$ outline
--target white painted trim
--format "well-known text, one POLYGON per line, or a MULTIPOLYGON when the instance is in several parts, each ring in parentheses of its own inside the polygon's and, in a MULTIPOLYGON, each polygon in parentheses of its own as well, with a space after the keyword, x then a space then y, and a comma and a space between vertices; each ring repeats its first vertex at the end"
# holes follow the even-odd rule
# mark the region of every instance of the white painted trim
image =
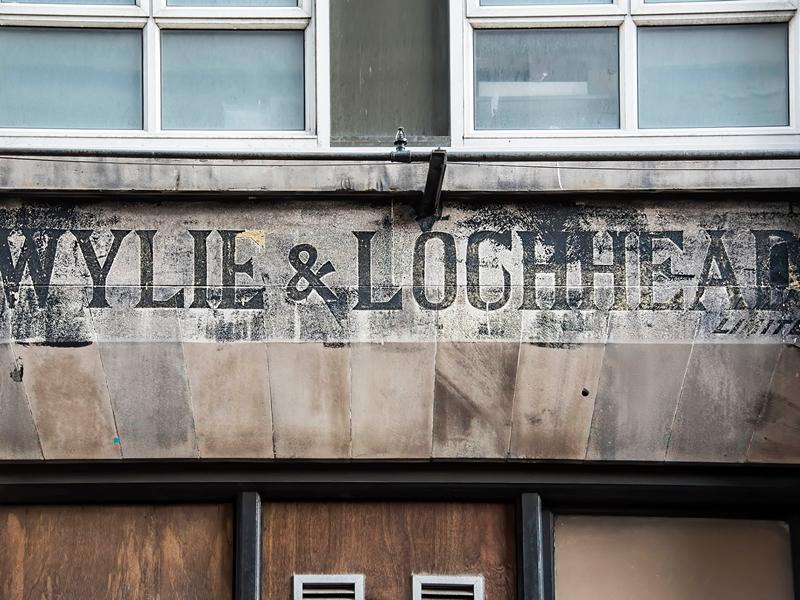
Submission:
POLYGON ((16 4, 0 2, 0 16, 12 15, 39 16, 99 17, 121 18, 130 17, 148 18, 149 14, 148 0, 141 0, 141 5, 79 5, 68 4, 16 4))
POLYGON ((232 14, 223 18, 219 17, 207 17, 187 18, 183 16, 179 17, 155 17, 155 21, 160 29, 237 29, 260 30, 305 30, 309 24, 309 19, 288 20, 282 19, 263 19, 247 17, 237 17, 232 14))
POLYGON ((161 93, 160 32, 155 22, 151 18, 144 29, 143 50, 144 54, 143 59, 144 74, 143 79, 143 123, 145 131, 149 133, 155 133, 160 129, 161 119, 161 93))
POLYGON ((481 6, 478 0, 466 0, 467 18, 527 18, 547 16, 595 16, 599 15, 624 14, 628 13, 628 0, 616 0, 608 3, 586 4, 542 4, 499 6, 481 6))
POLYGON ((316 71, 315 67, 317 55, 316 48, 317 48, 315 32, 316 22, 313 18, 307 24, 304 33, 304 71, 303 75, 304 85, 304 130, 307 135, 312 136, 316 135, 317 119, 316 71))
POLYGON ((789 125, 796 130, 800 131, 800 14, 796 14, 794 18, 789 22, 789 36, 788 43, 789 59, 788 63, 789 77, 789 125))
POLYGON ((316 84, 315 98, 316 102, 316 114, 311 113, 309 117, 311 122, 315 121, 316 125, 317 146, 321 148, 330 147, 331 130, 330 61, 330 0, 316 0, 314 13, 315 23, 314 27, 315 47, 315 61, 312 66, 316 84))
POLYGON ((795 10, 797 6, 796 0, 731 0, 700 2, 648 2, 644 0, 631 0, 631 14, 636 15, 679 14, 684 15, 700 13, 763 12, 789 10, 795 10))
MULTIPOLYGON (((678 138, 685 139, 697 137, 710 137, 721 138, 739 136, 755 136, 765 141, 776 135, 799 135, 794 127, 752 127, 730 128, 685 128, 663 129, 635 129, 635 137, 666 138, 678 138)), ((490 140, 545 138, 555 139, 562 138, 628 138, 632 137, 631 133, 617 129, 556 130, 477 130, 471 133, 470 138, 490 140)))
POLYGON ((422 595, 422 586, 426 584, 443 585, 471 585, 473 589, 473 600, 484 600, 485 596, 483 576, 470 576, 462 575, 452 576, 430 575, 420 575, 414 574, 412 577, 412 600, 423 600, 422 595))
POLYGON ((50 14, 40 14, 36 15, 26 14, 10 14, 0 13, 0 26, 60 27, 81 28, 117 28, 140 29, 144 28, 148 20, 146 16, 85 16, 50 14))
POLYGON ((464 130, 463 137, 465 145, 469 138, 474 137, 475 129, 475 104, 476 100, 475 95, 474 68, 474 29, 469 20, 464 20, 464 33, 463 46, 464 50, 463 57, 464 106, 464 130))
POLYGON ((301 575, 295 574, 292 579, 293 581, 293 600, 304 600, 303 586, 308 583, 341 584, 352 585, 354 588, 354 600, 365 600, 365 577, 361 574, 335 574, 301 575))
POLYGON ((619 98, 620 104, 620 129, 627 134, 634 133, 638 126, 638 62, 637 39, 637 29, 630 16, 626 16, 625 20, 620 28, 619 45, 620 51, 619 74, 620 94, 619 98))
POLYGON ((570 15, 559 15, 553 16, 541 15, 529 18, 510 17, 506 18, 480 18, 468 19, 474 29, 513 29, 554 28, 565 27, 574 28, 585 27, 620 26, 625 17, 621 14, 580 16, 570 15))
POLYGON ((235 6, 168 6, 168 0, 152 0, 154 9, 152 14, 156 17, 189 18, 226 18, 230 16, 234 18, 257 18, 281 20, 303 19, 307 20, 311 18, 311 4, 309 0, 302 0, 299 7, 267 7, 235 6))
POLYGON ((465 17, 465 7, 464 0, 449 0, 449 41, 450 113, 450 129, 451 147, 462 147, 464 142, 466 101, 469 96, 465 86, 465 76, 464 69, 466 58, 464 52, 464 40, 468 26, 465 17))
POLYGON ((597 132, 562 132, 570 135, 556 136, 552 134, 561 132, 543 131, 516 138, 499 136, 480 138, 475 137, 465 139, 465 148, 491 150, 500 148, 506 149, 555 150, 613 150, 636 149, 646 150, 675 149, 695 150, 726 149, 776 148, 795 149, 800 145, 800 133, 790 130, 784 134, 760 135, 756 134, 728 135, 701 134, 687 135, 666 135, 655 133, 648 135, 633 135, 618 131, 605 130, 597 132))
POLYGON ((751 24, 789 22, 795 15, 796 11, 775 11, 770 13, 758 12, 723 12, 713 13, 709 12, 685 14, 645 14, 633 15, 633 20, 638 26, 679 25, 704 25, 727 24, 751 24))
MULTIPOLYGON (((202 132, 194 137, 164 134, 153 136, 144 132, 125 130, 115 134, 110 131, 99 132, 107 137, 99 137, 95 131, 91 137, 86 131, 83 136, 52 136, 39 129, 39 135, 17 136, 0 135, 0 143, 3 147, 16 150, 31 149, 64 148, 66 138, 70 147, 78 150, 99 151, 104 149, 123 150, 181 150, 198 151, 211 150, 252 151, 306 151, 318 149, 316 139, 310 136, 291 138, 278 138, 262 134, 243 137, 248 132, 233 132, 241 135, 237 138, 232 135, 209 137, 216 132, 202 132)), ((0 134, 6 133, 0 129, 0 134)))

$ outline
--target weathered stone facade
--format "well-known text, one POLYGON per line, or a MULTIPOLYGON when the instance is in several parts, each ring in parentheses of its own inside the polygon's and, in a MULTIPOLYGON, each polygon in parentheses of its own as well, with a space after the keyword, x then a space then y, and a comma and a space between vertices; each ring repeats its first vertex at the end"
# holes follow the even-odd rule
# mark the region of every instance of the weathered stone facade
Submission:
POLYGON ((54 200, 6 198, 0 209, 0 265, 3 277, 0 359, 8 376, 0 378, 0 459, 238 458, 637 460, 651 461, 800 462, 800 280, 798 276, 800 222, 795 201, 782 197, 712 196, 701 202, 628 195, 619 199, 585 196, 552 198, 534 196, 447 202, 441 220, 419 223, 407 203, 396 199, 179 199, 118 198, 54 200))

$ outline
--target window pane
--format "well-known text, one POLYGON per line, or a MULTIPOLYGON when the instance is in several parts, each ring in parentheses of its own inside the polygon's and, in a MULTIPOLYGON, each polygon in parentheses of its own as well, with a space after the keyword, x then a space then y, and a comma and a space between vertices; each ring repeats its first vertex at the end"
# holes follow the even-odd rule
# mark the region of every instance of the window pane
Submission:
POLYGON ((167 0, 168 6, 204 6, 208 7, 221 6, 267 7, 297 7, 297 0, 167 0))
POLYGON ((485 6, 501 6, 524 5, 563 4, 608 4, 612 3, 612 0, 480 0, 480 5, 485 6))
POLYGON ((619 600, 625 598, 640 598, 650 600, 750 600, 756 599, 789 600, 793 598, 791 551, 787 526, 784 522, 711 519, 616 517, 570 516, 557 518, 555 530, 555 585, 557 600, 619 600))
POLYGON ((583 129, 619 127, 618 28, 581 28, 574 29, 500 30, 479 30, 475 32, 475 129, 583 129))
POLYGON ((786 24, 644 27, 638 30, 639 71, 638 76, 639 98, 639 125, 643 128, 752 126, 779 126, 788 124, 788 29, 786 24))
POLYGON ((142 34, 140 30, 104 29, 77 29, 2 27, 0 33, 0 127, 43 128, 142 129, 142 34))
POLYGON ((229 130, 304 130, 304 31, 162 31, 162 124, 164 129, 229 130))
POLYGON ((332 141, 334 145, 370 145, 391 146, 397 127, 403 126, 411 144, 432 145, 447 145, 449 141, 448 9, 446 0, 334 0, 331 5, 331 115, 332 141))

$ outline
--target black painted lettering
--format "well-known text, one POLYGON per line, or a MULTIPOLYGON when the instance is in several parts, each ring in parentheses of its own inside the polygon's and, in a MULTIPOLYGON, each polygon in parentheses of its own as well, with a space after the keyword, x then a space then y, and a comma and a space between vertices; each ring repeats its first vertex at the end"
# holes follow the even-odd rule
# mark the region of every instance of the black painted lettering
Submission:
POLYGON ((429 310, 442 310, 452 305, 456 298, 456 250, 453 236, 443 232, 424 232, 416 240, 413 259, 413 296, 420 307, 429 310), (426 255, 427 243, 434 239, 439 240, 443 245, 444 257, 442 267, 444 271, 444 286, 441 300, 434 302, 429 301, 426 292, 426 255))
POLYGON ((396 290, 388 301, 373 301, 372 296, 371 251, 371 241, 376 233, 375 231, 354 231, 353 233, 358 240, 358 301, 353 310, 402 310, 402 294, 400 289, 396 290))
POLYGON ((567 255, 568 233, 557 231, 539 234, 533 231, 518 231, 518 235, 522 243, 523 283, 523 298, 519 310, 536 310, 540 308, 536 299, 536 276, 538 272, 551 273, 554 277, 554 302, 549 308, 553 310, 568 310, 566 277, 567 273, 567 255), (548 246, 549 258, 543 261, 537 261, 535 250, 537 240, 541 234, 542 243, 548 246))
POLYGON ((109 308, 106 296, 106 280, 124 238, 129 234, 131 230, 112 230, 113 240, 102 267, 91 239, 94 230, 72 230, 83 255, 93 283, 93 293, 89 308, 109 308))
POLYGON ((690 310, 707 310, 702 300, 704 294, 707 287, 725 287, 728 294, 730 309, 746 309, 747 305, 744 301, 731 263, 723 242, 724 230, 708 230, 707 233, 710 239, 709 245, 700 276, 694 302, 690 310), (715 266, 718 274, 711 274, 715 266))
POLYGON ((188 230, 194 241, 194 252, 193 256, 194 268, 194 284, 193 301, 189 308, 208 308, 208 279, 207 266, 208 260, 207 239, 212 230, 188 230))
POLYGON ((578 257, 580 262, 582 289, 584 304, 583 308, 598 308, 595 290, 595 275, 601 273, 610 273, 613 277, 613 303, 609 310, 628 310, 625 261, 625 241, 629 232, 621 231, 610 231, 603 233, 596 231, 587 231, 576 234, 579 240, 578 251, 578 257), (608 235, 611 239, 612 262, 608 264, 596 264, 594 254, 594 243, 597 235, 608 235), (587 293, 592 298, 591 302, 586 302, 587 293))
POLYGON ((42 230, 26 229, 19 230, 24 237, 23 245, 16 263, 12 260, 11 249, 8 239, 14 230, 0 228, 0 274, 5 291, 6 301, 9 308, 14 308, 22 277, 26 271, 26 267, 33 284, 38 306, 42 308, 46 306, 55 259, 56 250, 59 239, 65 230, 59 229, 46 229, 42 230))
POLYGON ((135 232, 140 240, 140 299, 135 308, 184 308, 184 292, 182 288, 165 300, 154 300, 154 264, 153 247, 156 230, 136 230, 135 232))
POLYGON ((662 240, 671 242, 679 252, 683 252, 683 231, 655 231, 645 232, 638 232, 639 246, 640 280, 640 297, 639 310, 679 310, 683 308, 684 297, 682 288, 676 291, 672 297, 666 302, 654 302, 654 283, 656 279, 666 282, 691 279, 691 275, 676 274, 673 270, 672 255, 655 264, 653 257, 655 240, 662 240))
POLYGON ((756 307, 763 310, 775 310, 781 308, 782 297, 790 284, 790 272, 797 273, 800 268, 800 239, 790 232, 781 230, 750 230, 755 238, 756 260, 756 307))
POLYGON ((236 263, 236 237, 245 230, 218 230, 222 240, 222 294, 219 308, 228 309, 264 309, 264 294, 265 288, 247 288, 236 290, 236 273, 243 273, 253 278, 253 269, 252 258, 248 258, 244 263, 236 263))
POLYGON ((510 250, 511 246, 511 232, 478 231, 470 235, 467 242, 466 261, 467 296, 470 305, 481 310, 497 310, 505 305, 510 297, 511 275, 504 266, 500 266, 503 279, 503 289, 499 299, 492 301, 485 301, 482 296, 481 291, 480 266, 480 245, 486 241, 491 241, 510 250))

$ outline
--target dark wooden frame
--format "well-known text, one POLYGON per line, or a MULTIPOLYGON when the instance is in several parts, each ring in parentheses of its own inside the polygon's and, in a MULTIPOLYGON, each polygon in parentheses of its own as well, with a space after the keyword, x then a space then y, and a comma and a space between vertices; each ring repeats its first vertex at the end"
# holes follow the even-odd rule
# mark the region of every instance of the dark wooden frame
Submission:
POLYGON ((553 524, 555 514, 611 514, 781 519, 789 522, 796 598, 800 600, 800 466, 620 464, 562 464, 459 462, 381 463, 312 462, 228 463, 191 462, 0 463, 0 504, 36 503, 227 502, 236 504, 234 599, 258 600, 260 582, 261 500, 446 500, 515 502, 517 509, 518 588, 520 600, 554 600, 553 524))

